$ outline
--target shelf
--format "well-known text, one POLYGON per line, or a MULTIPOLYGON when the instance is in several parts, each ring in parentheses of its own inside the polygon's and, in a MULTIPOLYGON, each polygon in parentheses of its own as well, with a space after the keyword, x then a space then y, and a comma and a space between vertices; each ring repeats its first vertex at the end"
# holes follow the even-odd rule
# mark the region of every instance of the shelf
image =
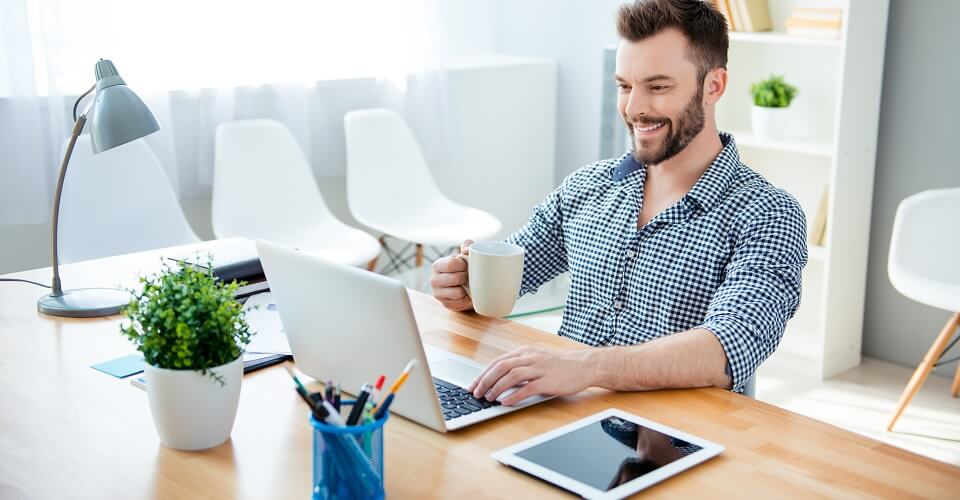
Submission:
POLYGON ((804 37, 792 35, 788 35, 782 32, 735 32, 729 32, 729 39, 733 42, 790 45, 818 47, 839 47, 843 44, 843 39, 804 37))
POLYGON ((801 140, 793 141, 760 139, 755 137, 751 131, 731 131, 738 147, 747 147, 768 150, 801 154, 820 157, 831 158, 834 150, 833 146, 830 142, 822 141, 807 141, 801 140))

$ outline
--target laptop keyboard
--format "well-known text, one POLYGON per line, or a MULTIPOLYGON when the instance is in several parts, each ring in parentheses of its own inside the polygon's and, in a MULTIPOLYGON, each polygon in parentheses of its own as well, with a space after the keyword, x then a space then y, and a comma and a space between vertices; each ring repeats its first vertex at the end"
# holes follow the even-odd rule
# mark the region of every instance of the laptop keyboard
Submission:
POLYGON ((500 405, 499 401, 491 402, 484 399, 476 399, 467 390, 439 379, 433 378, 434 385, 441 404, 445 420, 450 420, 488 408, 500 405))

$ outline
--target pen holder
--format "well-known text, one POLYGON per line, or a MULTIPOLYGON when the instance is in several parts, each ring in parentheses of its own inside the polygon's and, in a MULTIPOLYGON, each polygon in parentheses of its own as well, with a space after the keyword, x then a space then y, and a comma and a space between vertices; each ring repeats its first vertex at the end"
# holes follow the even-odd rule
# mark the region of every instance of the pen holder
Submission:
MULTIPOLYGON (((383 426, 389 417, 386 413, 381 419, 363 425, 347 426, 337 426, 318 421, 311 415, 310 421, 314 429, 313 438, 313 499, 329 499, 384 498, 383 469, 383 426)), ((342 417, 345 422, 353 405, 354 401, 343 401, 341 408, 342 417)))

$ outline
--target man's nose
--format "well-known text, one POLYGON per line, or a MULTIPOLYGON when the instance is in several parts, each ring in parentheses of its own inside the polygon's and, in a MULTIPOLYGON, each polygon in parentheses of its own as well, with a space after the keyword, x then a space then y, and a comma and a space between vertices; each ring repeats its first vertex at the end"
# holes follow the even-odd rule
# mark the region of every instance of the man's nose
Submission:
POLYGON ((651 113, 649 100, 646 97, 638 88, 634 87, 631 91, 627 99, 624 113, 628 120, 628 121, 632 123, 645 116, 649 116, 651 113))

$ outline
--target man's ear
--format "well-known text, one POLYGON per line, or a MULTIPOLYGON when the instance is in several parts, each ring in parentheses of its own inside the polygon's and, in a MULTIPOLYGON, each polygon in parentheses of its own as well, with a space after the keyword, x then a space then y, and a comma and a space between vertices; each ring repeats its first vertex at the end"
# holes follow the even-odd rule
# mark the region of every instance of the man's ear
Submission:
POLYGON ((707 73, 703 83, 704 87, 703 91, 704 105, 715 104, 723 95, 727 87, 728 77, 726 69, 722 68, 716 68, 707 73))

